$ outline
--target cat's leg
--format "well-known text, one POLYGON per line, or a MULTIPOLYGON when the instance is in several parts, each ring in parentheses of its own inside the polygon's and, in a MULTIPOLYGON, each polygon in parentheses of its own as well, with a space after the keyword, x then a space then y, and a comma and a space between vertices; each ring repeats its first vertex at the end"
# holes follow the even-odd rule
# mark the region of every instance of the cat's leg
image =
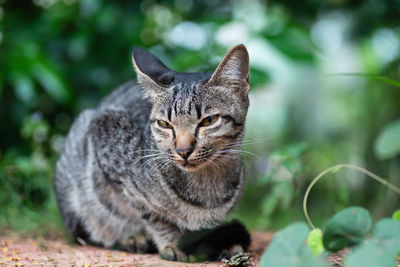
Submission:
POLYGON ((167 221, 160 216, 154 213, 148 213, 141 217, 145 220, 145 228, 147 233, 150 234, 154 242, 158 249, 161 258, 168 260, 175 261, 185 261, 189 260, 188 256, 178 248, 178 242, 182 236, 182 234, 178 227, 172 223, 167 221))

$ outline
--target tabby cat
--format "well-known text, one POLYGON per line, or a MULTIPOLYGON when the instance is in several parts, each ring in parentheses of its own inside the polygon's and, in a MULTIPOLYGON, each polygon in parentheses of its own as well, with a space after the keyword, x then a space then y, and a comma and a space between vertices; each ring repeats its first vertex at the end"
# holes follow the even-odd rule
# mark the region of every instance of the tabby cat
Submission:
MULTIPOLYGON (((135 48, 132 54, 133 65, 137 73, 138 83, 128 82, 103 99, 97 108, 83 111, 73 124, 66 139, 65 147, 56 165, 55 189, 59 208, 68 233, 77 240, 106 247, 114 247, 137 252, 158 251, 163 258, 170 260, 186 260, 187 256, 176 244, 185 233, 201 229, 214 227, 223 220, 238 201, 243 187, 243 166, 240 152, 246 115, 249 104, 248 96, 249 86, 249 58, 245 46, 239 45, 229 51, 214 72, 183 73, 170 70, 156 57, 143 49, 135 48)), ((243 248, 239 245, 226 248, 225 255, 240 252, 243 248)))

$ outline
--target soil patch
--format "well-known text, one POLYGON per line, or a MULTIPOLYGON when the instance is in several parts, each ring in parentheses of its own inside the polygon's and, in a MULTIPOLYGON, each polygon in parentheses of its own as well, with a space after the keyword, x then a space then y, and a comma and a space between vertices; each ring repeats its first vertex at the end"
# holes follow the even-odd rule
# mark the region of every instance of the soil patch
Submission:
MULTIPOLYGON (((38 238, 32 239, 9 235, 10 236, 0 237, 0 266, 77 266, 81 267, 96 266, 116 266, 120 267, 137 266, 186 266, 190 267, 209 266, 226 266, 221 262, 185 263, 171 262, 162 260, 155 254, 137 254, 129 253, 90 246, 84 246, 69 244, 63 239, 49 240, 38 238)), ((273 233, 268 233, 257 232, 252 234, 252 243, 250 249, 251 256, 249 266, 257 266, 262 253, 272 239, 273 233)))

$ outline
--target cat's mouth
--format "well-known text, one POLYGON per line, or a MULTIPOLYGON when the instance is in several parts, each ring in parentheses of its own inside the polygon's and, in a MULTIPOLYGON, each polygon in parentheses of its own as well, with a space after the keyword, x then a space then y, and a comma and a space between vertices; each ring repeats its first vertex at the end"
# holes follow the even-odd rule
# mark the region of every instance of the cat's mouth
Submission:
POLYGON ((208 158, 202 157, 200 158, 196 158, 184 160, 180 159, 174 159, 174 162, 176 166, 185 171, 192 172, 194 172, 207 167, 208 166, 212 165, 212 166, 215 170, 216 163, 208 158))
POLYGON ((181 160, 177 160, 179 161, 175 161, 175 164, 180 168, 186 171, 188 171, 192 172, 198 170, 204 166, 205 164, 200 162, 196 162, 181 160))
POLYGON ((212 149, 211 148, 207 149, 206 148, 202 148, 201 150, 186 158, 180 157, 171 157, 174 162, 176 166, 185 171, 192 172, 194 172, 207 167, 207 166, 212 165, 213 165, 214 170, 217 166, 216 163, 211 159, 209 158, 213 156, 213 153, 211 153, 212 149))

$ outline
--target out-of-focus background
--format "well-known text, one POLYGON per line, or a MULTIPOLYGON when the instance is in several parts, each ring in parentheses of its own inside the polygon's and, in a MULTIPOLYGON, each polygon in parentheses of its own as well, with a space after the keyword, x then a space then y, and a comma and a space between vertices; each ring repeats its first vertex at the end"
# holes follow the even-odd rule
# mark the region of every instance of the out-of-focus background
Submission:
MULTIPOLYGON (((255 143, 244 146, 244 150, 255 154, 245 153, 247 185, 239 206, 231 215, 246 223, 249 228, 256 230, 276 230, 294 221, 304 220, 301 204, 306 187, 315 176, 328 167, 340 163, 352 163, 366 168, 400 186, 400 86, 394 82, 400 80, 400 0, 348 0, 258 1, 172 0, 168 1, 38 0, 29 1, 0 0, 0 229, 49 235, 62 229, 52 187, 54 165, 74 117, 85 108, 94 107, 100 99, 121 83, 135 78, 129 54, 133 46, 144 47, 161 58, 168 66, 179 71, 213 70, 231 46, 242 43, 248 47, 251 63, 251 104, 246 127, 246 139, 255 143), (372 74, 381 76, 349 75, 345 73, 372 74)), ((320 225, 331 215, 349 205, 360 205, 369 209, 376 218, 391 214, 400 204, 399 198, 386 188, 356 172, 342 170, 323 179, 312 191, 309 202, 310 215, 316 225, 320 225)))

